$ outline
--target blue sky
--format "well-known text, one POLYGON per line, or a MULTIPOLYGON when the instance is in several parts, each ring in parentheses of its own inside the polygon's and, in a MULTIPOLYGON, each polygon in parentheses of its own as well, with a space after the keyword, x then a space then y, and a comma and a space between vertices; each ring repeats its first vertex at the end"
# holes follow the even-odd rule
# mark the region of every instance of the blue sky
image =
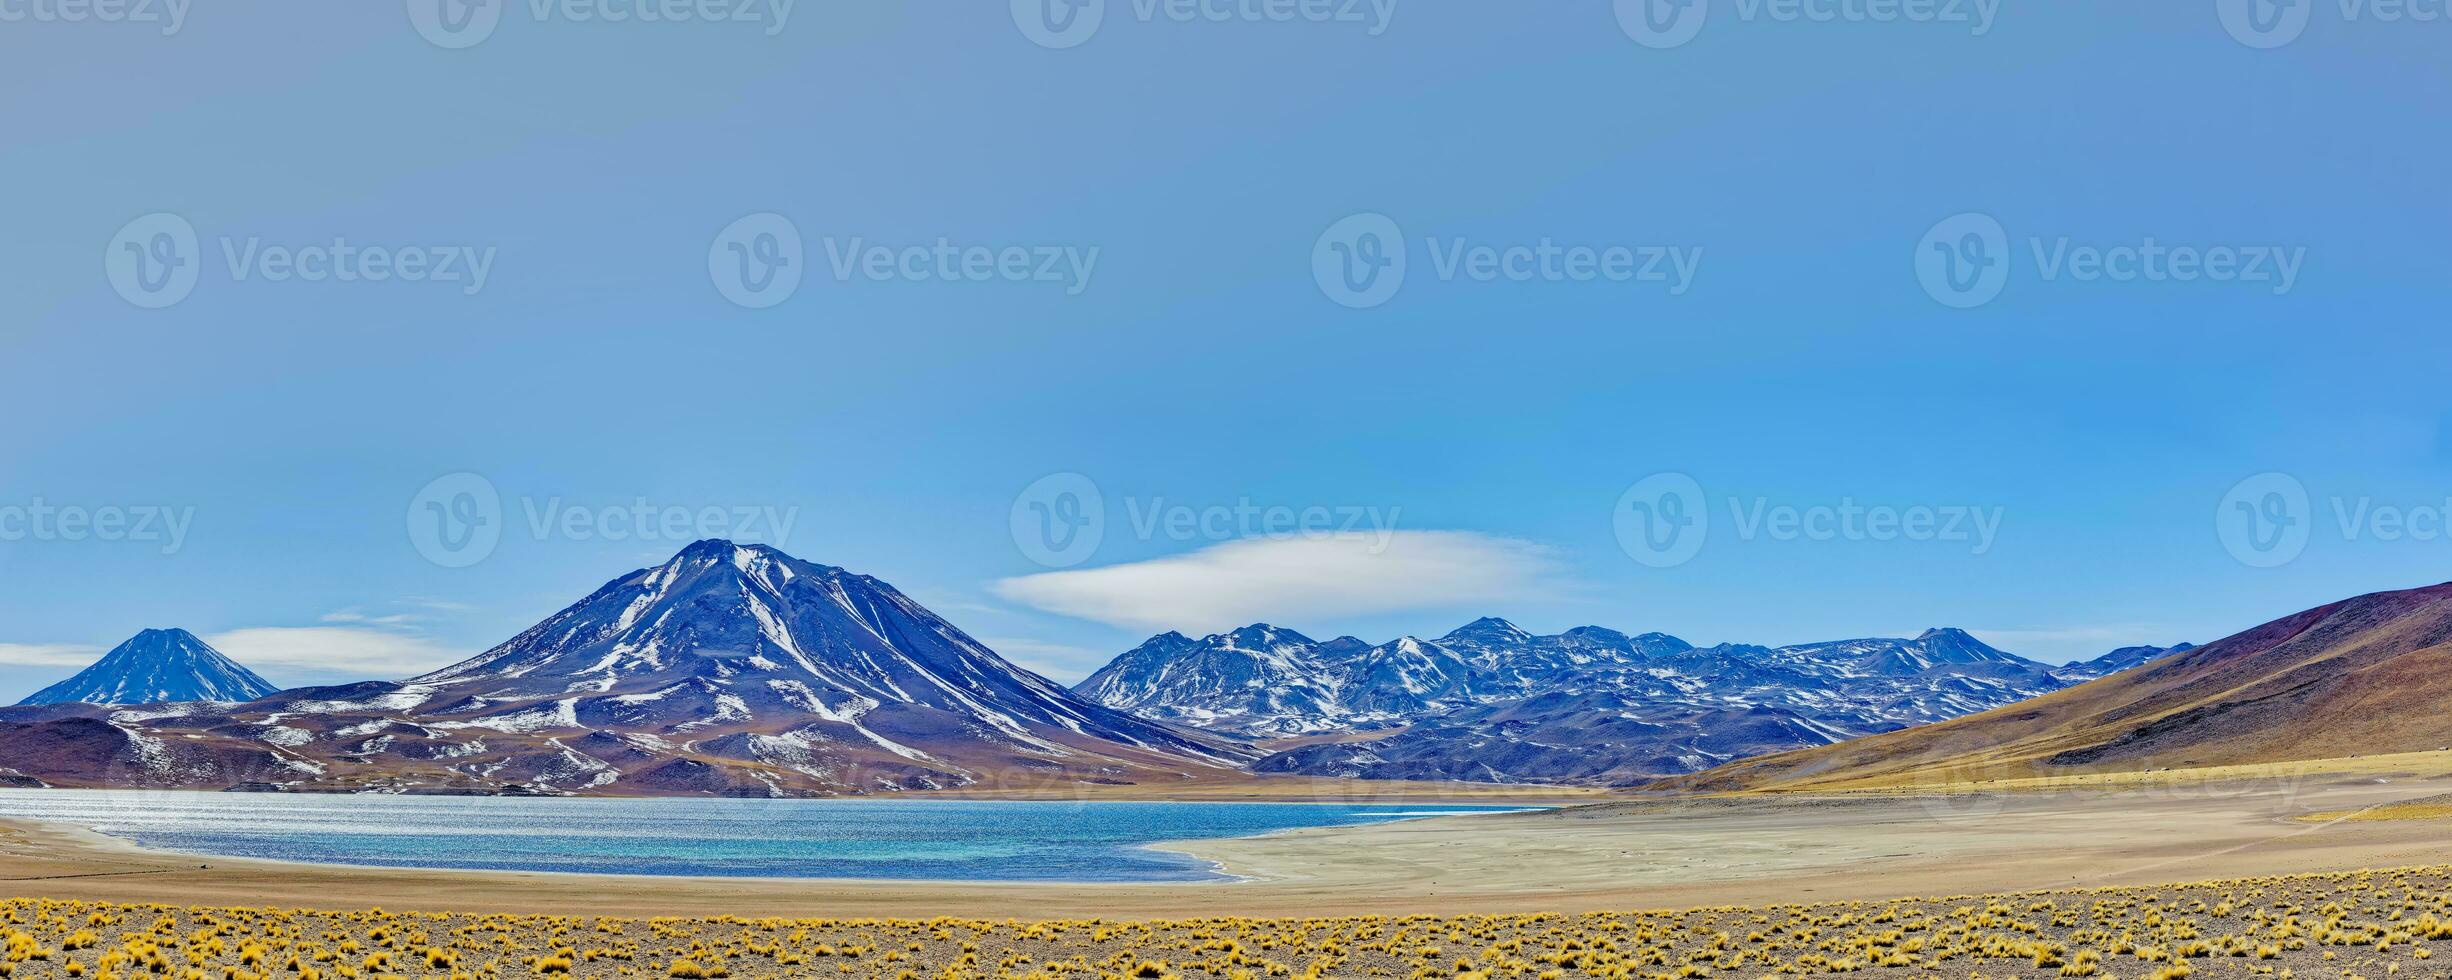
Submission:
POLYGON ((1110 0, 1094 30, 1037 44, 1004 3, 806 4, 784 20, 607 22, 520 1, 473 45, 434 44, 398 3, 198 7, 168 22, 0 22, 0 418, 0 697, 17 698, 146 626, 186 626, 283 683, 402 676, 489 647, 626 570, 657 562, 712 526, 887 579, 1016 659, 1069 681, 1153 631, 1262 619, 1317 635, 1436 634, 1485 613, 1545 631, 1592 623, 1712 641, 1793 642, 1961 625, 2010 650, 2057 661, 2128 643, 2206 640, 2343 595, 2443 581, 2452 565, 2452 400, 2442 389, 2452 192, 2443 172, 2452 26, 2321 4, 2288 43, 2256 48, 2227 31, 2217 4, 2005 4, 1988 23, 1798 18, 1721 0, 1684 44, 1642 45, 1606 3, 1356 5, 1359 21, 1268 21, 1265 5, 1211 4, 1216 20, 1110 0), (1314 272, 1356 255, 1356 214, 1407 258, 1401 287, 1360 298, 1314 272), (436 515, 491 494, 499 540, 434 561, 436 515), (1931 292, 1918 271, 1972 234, 2005 280, 1931 292), (741 256, 782 256, 777 227, 800 239, 796 287, 739 304, 741 256), (194 273, 174 297, 113 279, 160 241, 194 273), (1095 549, 1057 553, 1032 503, 1098 531, 1095 549), (128 522, 74 531, 37 520, 38 502, 128 522), (457 275, 404 281, 400 255, 457 275), (1673 495, 1691 523, 1646 525, 1673 495))

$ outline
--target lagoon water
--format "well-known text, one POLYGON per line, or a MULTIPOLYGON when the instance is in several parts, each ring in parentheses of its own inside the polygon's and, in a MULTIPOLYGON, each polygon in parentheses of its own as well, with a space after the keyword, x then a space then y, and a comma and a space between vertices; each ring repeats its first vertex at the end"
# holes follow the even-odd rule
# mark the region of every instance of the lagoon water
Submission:
POLYGON ((1248 836, 1283 830, 1523 808, 1511 807, 1243 803, 1041 802, 902 800, 571 799, 365 796, 66 790, 0 790, 0 816, 78 825, 140 844, 189 853, 373 866, 710 876, 1103 882, 1208 880, 1222 877, 1204 861, 1139 846, 1160 841, 1248 836))

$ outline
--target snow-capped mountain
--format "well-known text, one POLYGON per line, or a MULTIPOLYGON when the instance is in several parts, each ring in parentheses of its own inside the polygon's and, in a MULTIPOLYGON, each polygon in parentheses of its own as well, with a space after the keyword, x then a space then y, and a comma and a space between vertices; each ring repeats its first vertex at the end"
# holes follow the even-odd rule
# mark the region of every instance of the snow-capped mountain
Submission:
POLYGON ((627 575, 493 650, 407 683, 450 693, 478 727, 527 726, 540 714, 576 719, 581 725, 707 724, 761 717, 792 719, 805 736, 878 748, 916 762, 928 756, 904 741, 968 740, 1026 754, 1069 754, 1056 740, 1107 741, 1150 751, 1206 755, 1215 747, 1147 721, 1085 702, 1055 683, 1017 667, 876 578, 795 559, 771 547, 708 541, 696 543, 662 566, 627 575))
POLYGON ((1591 626, 1554 637, 1535 637, 1500 619, 1483 619, 1431 641, 1409 636, 1376 645, 1348 636, 1320 643, 1290 630, 1260 624, 1195 640, 1178 633, 1163 634, 1124 654, 1075 687, 1075 692, 1107 706, 1172 722, 1254 737, 1278 737, 1389 725, 1456 706, 1527 695, 1575 672, 1630 668, 1651 658, 1691 649, 1684 642, 1660 633, 1634 637, 1591 626))
POLYGON ((126 641, 83 670, 24 699, 19 705, 81 704, 116 705, 195 701, 245 702, 271 694, 279 689, 183 629, 147 629, 126 641))
POLYGON ((1270 721, 1287 721, 1278 734, 1336 727, 1340 695, 1328 665, 1337 654, 1362 647, 1361 641, 1344 637, 1325 645, 1293 632, 1258 624, 1196 641, 1174 632, 1159 635, 1121 656, 1074 688, 1076 694, 1109 707, 1146 706, 1145 717, 1225 731, 1271 729, 1270 721))
POLYGON ((1959 629, 1934 629, 1912 638, 1870 638, 1776 647, 1727 644, 1702 649, 1662 633, 1629 635, 1593 625, 1550 636, 1534 635, 1500 619, 1484 618, 1435 639, 1406 637, 1372 647, 1347 637, 1330 650, 1289 631, 1261 626, 1195 640, 1169 633, 1127 653, 1080 685, 1077 692, 1112 707, 1255 739, 1345 733, 1336 740, 1309 740, 1257 762, 1259 771, 1362 777, 1621 783, 1702 769, 1748 755, 1828 743, 1981 711, 2068 686, 2049 666, 1992 648, 1959 629))
POLYGON ((883 581, 758 547, 704 540, 657 567, 630 572, 491 651, 405 682, 376 682, 290 691, 245 705, 167 705, 63 719, 0 715, 38 727, 78 722, 98 754, 121 761, 107 780, 85 775, 94 765, 59 767, 59 750, 12 754, 13 747, 49 744, 39 731, 0 737, 0 764, 55 783, 206 785, 246 780, 310 788, 418 792, 568 792, 782 796, 972 787, 1058 793, 1068 786, 1237 770, 1260 753, 1231 739, 1174 728, 1086 701, 1055 683, 1013 665, 883 581))
POLYGON ((2195 649, 2193 644, 2184 642, 2168 647, 2142 646, 2123 647, 2091 660, 2075 662, 2054 670, 2053 675, 2067 684, 2082 683, 2140 666, 2168 655, 2180 653, 2195 649))

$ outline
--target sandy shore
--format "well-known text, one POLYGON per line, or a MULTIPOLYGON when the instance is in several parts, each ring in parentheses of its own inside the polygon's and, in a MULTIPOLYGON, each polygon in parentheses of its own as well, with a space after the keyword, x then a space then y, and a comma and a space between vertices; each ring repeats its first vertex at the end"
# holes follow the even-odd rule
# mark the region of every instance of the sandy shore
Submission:
POLYGON ((2306 813, 2358 811, 2452 791, 2446 778, 2361 778, 2198 787, 1933 796, 1864 794, 1599 804, 1549 812, 1463 816, 1168 845, 1254 879, 1230 884, 1073 885, 669 878, 348 868, 156 853, 72 827, 10 825, 0 832, 0 895, 200 904, 654 915, 741 913, 805 916, 1168 917, 1221 914, 1271 916, 1369 912, 1570 911, 1847 899, 2165 882, 2297 872, 2452 863, 2452 835, 2441 821, 2299 821, 2306 813))

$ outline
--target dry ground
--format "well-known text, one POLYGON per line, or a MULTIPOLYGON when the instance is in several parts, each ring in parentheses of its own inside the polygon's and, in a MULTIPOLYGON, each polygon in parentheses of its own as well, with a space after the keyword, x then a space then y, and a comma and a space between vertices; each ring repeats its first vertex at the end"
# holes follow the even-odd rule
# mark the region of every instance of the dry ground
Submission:
POLYGON ((1212 918, 1173 921, 765 918, 752 906, 721 918, 560 917, 103 905, 56 899, 0 902, 0 974, 15 980, 355 980, 565 977, 612 978, 836 977, 855 978, 1148 978, 1381 977, 1528 980, 1758 977, 1856 972, 1898 976, 2180 978, 2445 976, 2452 959, 2452 869, 2434 868, 2222 881, 2172 886, 1673 911, 1404 917, 1212 918))
POLYGON ((19 827, 0 832, 0 895, 216 905, 264 905, 641 916, 758 913, 799 917, 1182 918, 1216 914, 1273 917, 1371 913, 1554 912, 1842 900, 2160 883, 2383 867, 2452 866, 2452 824, 2426 820, 2301 820, 2310 813, 2365 814, 2452 791, 2452 777, 2349 759, 2346 771, 2266 773, 2273 778, 2209 780, 2204 773, 2164 773, 2147 782, 1964 792, 1945 790, 1766 796, 1600 804, 1539 813, 1449 818, 1168 845, 1212 860, 1253 880, 1214 884, 1108 885, 660 878, 348 868, 151 853, 74 828, 19 827))

